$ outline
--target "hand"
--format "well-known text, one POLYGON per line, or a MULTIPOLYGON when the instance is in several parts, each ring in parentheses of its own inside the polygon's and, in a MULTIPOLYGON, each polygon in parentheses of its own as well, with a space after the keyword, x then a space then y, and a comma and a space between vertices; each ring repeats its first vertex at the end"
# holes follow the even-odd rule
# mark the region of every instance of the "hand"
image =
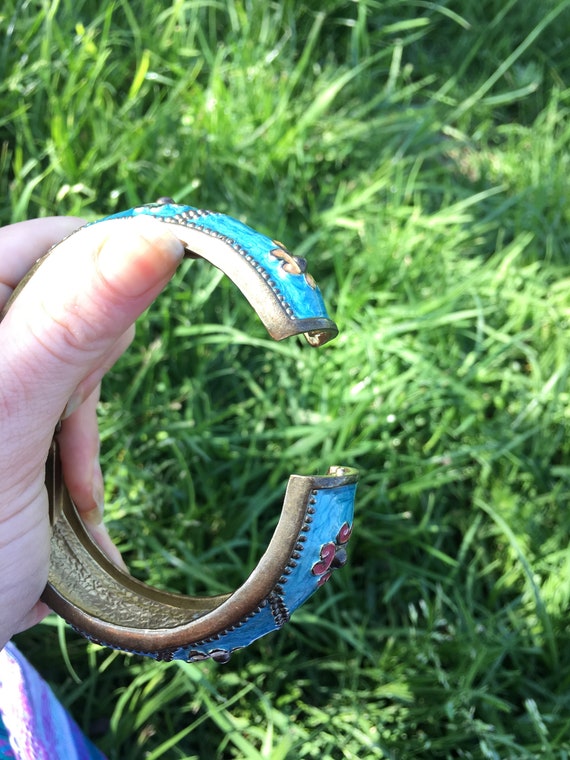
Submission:
MULTIPOLYGON (((50 532, 47 495, 44 484, 46 458, 57 422, 63 418, 60 442, 64 478, 77 507, 93 537, 116 564, 122 562, 102 523, 103 483, 99 460, 99 440, 96 415, 100 379, 133 340, 135 319, 148 307, 167 283, 183 255, 184 248, 163 223, 148 218, 109 221, 80 230, 63 243, 43 262, 10 308, 0 327, 0 649, 12 635, 40 621, 49 610, 38 600, 47 582, 50 532)), ((56 217, 23 222, 0 229, 0 310, 15 287, 37 258, 83 223, 77 218, 56 217)))

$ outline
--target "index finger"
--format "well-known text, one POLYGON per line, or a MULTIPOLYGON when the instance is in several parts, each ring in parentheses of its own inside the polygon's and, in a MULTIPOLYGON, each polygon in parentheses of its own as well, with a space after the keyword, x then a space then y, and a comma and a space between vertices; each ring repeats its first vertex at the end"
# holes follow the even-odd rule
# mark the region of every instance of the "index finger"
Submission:
POLYGON ((62 217, 46 217, 12 224, 0 228, 0 309, 4 306, 14 289, 38 258, 42 256, 53 246, 79 227, 85 224, 85 220, 78 217, 62 217))

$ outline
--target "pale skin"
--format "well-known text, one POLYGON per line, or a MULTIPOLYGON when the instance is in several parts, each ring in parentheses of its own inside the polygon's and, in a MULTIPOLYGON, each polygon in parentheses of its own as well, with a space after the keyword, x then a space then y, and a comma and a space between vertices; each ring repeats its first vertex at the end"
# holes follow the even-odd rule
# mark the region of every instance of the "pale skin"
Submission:
MULTIPOLYGON (((0 327, 0 649, 15 634, 39 622, 49 611, 40 599, 48 574, 50 532, 47 495, 44 485, 45 462, 56 424, 63 418, 60 440, 65 481, 84 521, 96 541, 117 564, 122 562, 102 523, 104 489, 99 459, 99 439, 96 414, 100 380, 132 341, 135 319, 149 306, 170 279, 185 250, 164 224, 148 218, 107 222, 81 230, 59 246, 40 267, 15 301, 0 327)), ((54 217, 14 224, 0 229, 0 309, 8 300, 14 288, 39 257, 83 223, 80 218, 54 217)))

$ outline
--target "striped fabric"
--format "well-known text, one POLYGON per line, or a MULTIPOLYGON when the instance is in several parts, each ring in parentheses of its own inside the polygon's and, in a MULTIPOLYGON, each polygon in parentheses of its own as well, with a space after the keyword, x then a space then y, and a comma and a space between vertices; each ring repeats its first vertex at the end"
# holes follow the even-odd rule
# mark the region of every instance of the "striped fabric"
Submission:
POLYGON ((0 760, 105 760, 104 756, 84 736, 77 725, 59 702, 49 687, 13 644, 9 643, 0 653, 0 760))

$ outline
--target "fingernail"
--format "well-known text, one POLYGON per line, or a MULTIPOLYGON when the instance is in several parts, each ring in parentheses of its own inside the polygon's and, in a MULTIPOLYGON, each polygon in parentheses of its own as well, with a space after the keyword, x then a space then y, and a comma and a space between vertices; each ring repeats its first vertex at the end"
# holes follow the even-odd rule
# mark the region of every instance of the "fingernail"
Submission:
POLYGON ((60 419, 63 420, 67 418, 73 414, 81 405, 84 401, 83 395, 80 391, 75 391, 69 399, 61 415, 60 419))
POLYGON ((105 525, 102 523, 98 525, 89 525, 88 528, 90 535, 107 557, 110 560, 125 573, 131 574, 121 556, 119 551, 112 541, 105 525))
POLYGON ((122 220, 121 226, 115 226, 115 231, 102 246, 98 256, 98 265, 100 273, 109 284, 123 295, 129 297, 137 297, 142 295, 172 273, 184 255, 184 246, 170 231, 164 224, 148 218, 141 217, 134 220, 122 220))

